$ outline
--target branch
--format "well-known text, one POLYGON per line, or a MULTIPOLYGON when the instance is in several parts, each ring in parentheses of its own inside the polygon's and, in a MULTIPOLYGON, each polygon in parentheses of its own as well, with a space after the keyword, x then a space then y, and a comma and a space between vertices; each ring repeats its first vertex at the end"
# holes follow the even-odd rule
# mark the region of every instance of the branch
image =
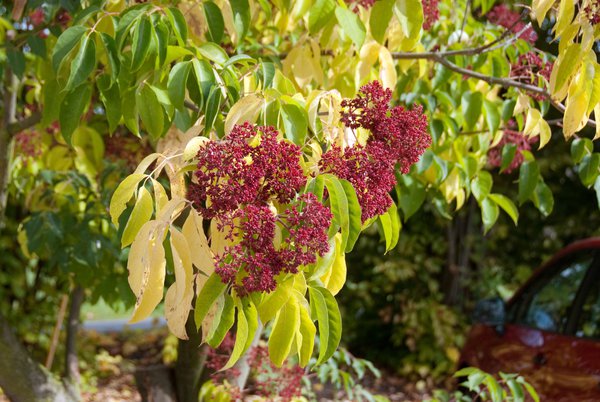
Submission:
POLYGON ((34 112, 33 114, 21 120, 12 123, 7 126, 7 130, 11 137, 19 132, 29 128, 35 125, 40 122, 42 115, 40 112, 34 112))

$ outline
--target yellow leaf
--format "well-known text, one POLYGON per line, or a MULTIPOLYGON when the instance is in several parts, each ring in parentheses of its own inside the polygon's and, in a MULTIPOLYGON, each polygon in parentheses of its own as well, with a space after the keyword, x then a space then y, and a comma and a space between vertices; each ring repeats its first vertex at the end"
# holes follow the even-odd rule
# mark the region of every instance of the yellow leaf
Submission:
POLYGON ((169 200, 165 190, 163 186, 156 180, 152 179, 153 191, 154 191, 155 205, 156 211, 160 211, 165 207, 169 200))
POLYGON ((135 174, 143 174, 153 162, 157 160, 161 155, 162 154, 156 153, 152 153, 144 158, 137 167, 134 173, 135 174))
POLYGON ((594 114, 596 121, 596 126, 595 135, 593 139, 595 140, 600 138, 600 104, 597 104, 594 108, 594 114))
POLYGON ((193 288, 193 280, 194 282, 190 246, 184 234, 171 226, 170 235, 171 233, 170 242, 172 251, 175 277, 175 284, 177 285, 176 298, 178 300, 182 300, 187 292, 188 294, 193 288))
POLYGON ((379 61, 380 67, 379 76, 382 83, 385 88, 389 88, 393 90, 396 86, 397 76, 395 65, 390 52, 387 48, 382 46, 379 51, 379 61))
POLYGON ((194 209, 190 209, 189 214, 182 228, 182 232, 186 239, 190 247, 191 253, 191 259, 194 265, 205 274, 208 276, 214 272, 214 264, 213 255, 209 247, 208 242, 203 227, 203 221, 201 216, 194 209))
POLYGON ((321 278, 324 286, 335 296, 342 288, 346 280, 347 270, 344 251, 342 247, 342 241, 341 234, 337 233, 334 238, 335 242, 335 254, 333 262, 330 268, 321 278))
POLYGON ((534 108, 530 108, 527 113, 526 121, 524 129, 523 134, 529 137, 534 136, 538 134, 539 130, 538 124, 541 118, 541 114, 538 110, 534 108))
POLYGON ((151 218, 153 211, 152 197, 149 192, 145 187, 141 187, 139 190, 137 199, 123 233, 121 243, 122 248, 123 248, 131 244, 134 240, 141 227, 151 218))
POLYGON ((133 314, 129 323, 134 323, 142 320, 148 317, 160 302, 163 296, 166 264, 165 253, 162 243, 164 236, 164 226, 162 222, 154 221, 149 221, 141 228, 139 233, 132 245, 128 259, 129 283, 137 299, 133 314))
POLYGON ((572 0, 561 0, 558 11, 556 23, 554 27, 555 35, 556 37, 560 37, 563 31, 571 25, 574 16, 575 6, 575 2, 572 0))
POLYGON ((308 363, 312 355, 314 347, 314 343, 316 332, 316 327, 310 317, 310 313, 307 309, 300 306, 300 328, 299 330, 302 335, 301 345, 299 349, 299 363, 301 367, 305 367, 308 363))
POLYGON ((568 97, 563 121, 563 133, 566 139, 568 139, 576 132, 580 129, 581 123, 584 120, 588 102, 584 92, 579 92, 571 96, 568 97))
POLYGON ((258 116, 264 103, 264 98, 258 94, 254 93, 243 97, 231 107, 225 121, 225 134, 229 133, 235 125, 242 124, 246 122, 254 123, 258 116))
POLYGON ((214 255, 218 255, 223 253, 226 247, 234 244, 234 241, 226 238, 226 235, 230 227, 226 226, 221 230, 218 229, 218 218, 211 219, 210 230, 210 238, 211 236, 210 248, 214 255))
POLYGON ((161 210, 156 212, 157 220, 169 223, 178 217, 186 206, 186 200, 181 197, 175 197, 168 201, 161 210))
POLYGON ((188 161, 196 157, 200 148, 206 143, 210 140, 206 137, 193 137, 186 145, 183 155, 183 160, 188 161))
POLYGON ((118 220, 123 211, 126 209, 126 204, 134 194, 140 181, 146 177, 144 174, 134 173, 125 178, 116 189, 112 196, 109 208, 112 222, 118 228, 118 220))
POLYGON ((192 300, 194 295, 193 291, 188 292, 183 299, 177 301, 177 284, 173 283, 168 289, 165 296, 165 316, 169 330, 177 337, 184 340, 189 339, 186 330, 186 325, 192 305, 192 300))
POLYGON ((369 80, 371 71, 377 60, 379 56, 381 45, 375 41, 370 41, 362 46, 359 56, 360 60, 357 67, 356 72, 355 81, 360 85, 364 83, 369 80))
POLYGON ((539 124, 538 122, 539 127, 539 131, 540 141, 539 149, 543 148, 549 141, 551 137, 551 129, 549 125, 544 119, 540 119, 539 124))
POLYGON ((531 5, 533 15, 537 22, 540 27, 547 13, 555 2, 555 0, 533 0, 531 5))

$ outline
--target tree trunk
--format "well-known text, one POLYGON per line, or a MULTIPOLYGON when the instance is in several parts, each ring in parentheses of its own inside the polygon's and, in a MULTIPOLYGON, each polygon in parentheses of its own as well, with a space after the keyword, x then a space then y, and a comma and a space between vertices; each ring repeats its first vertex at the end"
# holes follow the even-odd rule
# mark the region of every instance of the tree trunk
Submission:
POLYGON ((170 368, 164 365, 154 365, 152 366, 137 367, 135 373, 135 377, 137 388, 141 396, 142 402, 176 402, 175 391, 173 388, 172 371, 170 368))
POLYGON ((69 402, 78 401, 79 397, 69 392, 65 386, 53 377, 51 373, 46 370, 29 356, 28 352, 20 343, 4 317, 0 315, 0 387, 12 402, 22 402, 44 401, 53 402, 69 402))
POLYGON ((175 379, 177 394, 177 400, 180 402, 198 402, 199 395, 201 384, 201 378, 206 356, 206 346, 200 346, 201 342, 201 336, 195 325, 193 311, 191 311, 186 324, 186 330, 190 340, 179 340, 177 360, 175 370, 175 379))
POLYGON ((73 290, 70 297, 71 301, 68 315, 66 333, 65 360, 64 376, 66 384, 72 388, 71 392, 79 395, 79 388, 80 376, 78 362, 77 346, 76 342, 80 325, 80 319, 81 307, 83 303, 85 295, 84 289, 77 285, 73 290))

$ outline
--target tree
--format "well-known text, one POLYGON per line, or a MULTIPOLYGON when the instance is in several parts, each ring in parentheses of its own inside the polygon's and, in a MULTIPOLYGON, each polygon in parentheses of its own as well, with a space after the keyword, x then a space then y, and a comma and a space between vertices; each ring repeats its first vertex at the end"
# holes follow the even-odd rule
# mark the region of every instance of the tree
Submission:
MULTIPOLYGON (((312 353, 317 327, 321 340, 319 362, 328 358, 338 346, 342 325, 334 295, 343 287, 346 270, 344 254, 351 250, 360 232, 372 224, 380 227, 387 251, 396 245, 401 225, 428 199, 444 217, 462 208, 471 194, 480 209, 486 232, 495 224, 501 208, 517 223, 518 210, 513 200, 493 190, 495 167, 506 173, 518 170, 518 204, 530 201, 544 214, 552 212, 553 198, 534 157, 533 146, 537 140, 540 148, 553 139, 549 124, 561 124, 566 139, 596 123, 588 117, 598 111, 600 74, 593 49, 598 8, 594 1, 536 1, 523 14, 488 0, 467 0, 458 3, 417 0, 337 2, 331 0, 186 2, 69 4, 67 13, 56 3, 26 4, 21 0, 5 7, 12 12, 0 28, 5 41, 3 121, 0 131, 0 196, 2 216, 6 205, 10 139, 36 124, 39 131, 58 121, 61 129, 52 135, 52 141, 64 141, 82 160, 76 168, 85 176, 98 157, 98 149, 126 130, 156 147, 114 191, 110 208, 112 224, 102 223, 101 235, 113 237, 117 226, 122 247, 131 247, 128 260, 129 284, 138 300, 132 321, 146 317, 163 298, 166 277, 171 284, 164 299, 169 327, 182 340, 190 335, 186 325, 191 308, 204 342, 217 346, 235 322, 236 342, 229 367, 249 348, 259 324, 271 323, 270 354, 276 365, 295 353, 305 365, 312 353), (556 55, 535 49, 536 33, 526 21, 529 15, 537 25, 553 26, 553 35, 561 40, 556 55), (557 121, 543 118, 551 108, 565 115, 557 121)), ((589 138, 573 141, 573 157, 584 185, 600 190, 598 175, 600 157, 589 138)), ((31 246, 35 231, 25 231, 26 243, 31 246)))

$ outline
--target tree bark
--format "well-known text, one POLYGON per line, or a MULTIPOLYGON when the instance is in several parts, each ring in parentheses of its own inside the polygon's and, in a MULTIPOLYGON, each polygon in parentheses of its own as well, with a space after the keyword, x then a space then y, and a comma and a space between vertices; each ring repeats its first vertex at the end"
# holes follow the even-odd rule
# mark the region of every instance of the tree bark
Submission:
POLYGON ((75 394, 79 394, 79 387, 80 377, 78 361, 77 346, 76 342, 80 325, 80 319, 81 307, 83 303, 85 295, 84 289, 80 286, 76 286, 71 293, 71 300, 67 322, 66 335, 65 358, 64 378, 67 385, 71 388, 71 392, 75 394))
POLYGON ((20 343, 5 319, 0 314, 0 387, 12 402, 22 402, 44 401, 53 402, 71 402, 78 401, 79 397, 69 392, 67 388, 49 372, 31 358, 25 348, 20 343))
POLYGON ((201 346, 201 336, 195 325, 193 311, 191 311, 186 324, 186 329, 189 339, 187 340, 179 340, 177 360, 175 368, 175 379, 177 395, 178 402, 198 402, 199 395, 201 384, 201 378, 207 353, 205 345, 201 346))

